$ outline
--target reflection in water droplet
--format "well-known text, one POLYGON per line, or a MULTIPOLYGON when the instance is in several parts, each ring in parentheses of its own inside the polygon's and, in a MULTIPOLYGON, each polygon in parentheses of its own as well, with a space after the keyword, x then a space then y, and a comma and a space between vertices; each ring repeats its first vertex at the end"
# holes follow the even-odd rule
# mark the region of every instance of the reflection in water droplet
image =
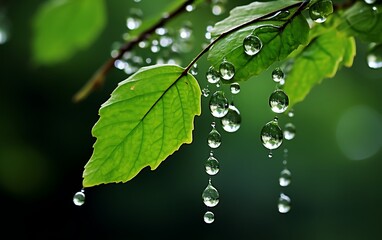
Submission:
POLYGON ((142 23, 142 18, 143 14, 141 9, 135 8, 131 8, 130 11, 129 17, 127 18, 126 23, 127 28, 131 30, 137 29, 142 23))
POLYGON ((208 135, 207 142, 209 147, 212 148, 218 148, 221 144, 221 135, 214 127, 208 135))
POLYGON ((282 113, 286 111, 289 105, 289 99, 288 97, 283 90, 279 89, 276 89, 271 95, 269 99, 269 106, 270 106, 272 111, 276 113, 282 113))
POLYGON ((296 131, 295 125, 292 123, 287 123, 284 127, 283 134, 284 132, 284 138, 288 140, 292 140, 295 137, 296 131))
POLYGON ((377 69, 382 68, 382 44, 376 44, 378 45, 373 44, 367 54, 367 63, 369 67, 373 69, 377 69))
POLYGON ((254 35, 250 35, 245 38, 244 37, 243 44, 244 51, 247 55, 252 56, 253 56, 260 52, 261 49, 263 45, 261 39, 254 35))
POLYGON ((235 82, 230 85, 230 90, 232 94, 238 94, 240 91, 240 87, 239 83, 235 82))
POLYGON ((208 97, 210 93, 210 90, 207 88, 203 88, 202 93, 204 97, 208 97))
POLYGON ((230 80, 234 77, 235 71, 234 65, 231 63, 225 60, 220 64, 219 68, 220 74, 220 76, 225 80, 230 80))
POLYGON ((77 206, 82 206, 85 202, 85 196, 84 189, 83 189, 80 191, 75 193, 73 199, 73 203, 77 206))
POLYGON ((322 0, 315 3, 309 8, 309 12, 310 18, 314 21, 318 23, 322 23, 326 21, 327 17, 328 16, 333 12, 333 8, 332 1, 330 0, 322 0))
POLYGON ((211 179, 209 179, 209 182, 202 194, 202 198, 204 203, 207 207, 215 207, 219 202, 219 194, 217 190, 213 185, 212 187, 211 179))
POLYGON ((220 91, 216 91, 211 97, 209 102, 209 106, 211 111, 211 113, 214 117, 221 118, 225 116, 228 112, 229 107, 228 100, 225 96, 224 92, 219 90, 220 91))
POLYGON ((279 182, 280 186, 284 186, 282 187, 288 186, 291 182, 291 172, 287 169, 286 168, 282 170, 280 174, 279 182))
POLYGON ((222 118, 221 119, 222 128, 227 132, 235 132, 240 128, 241 120, 241 116, 239 110, 232 104, 230 104, 229 107, 227 114, 222 118))
POLYGON ((220 81, 220 76, 219 72, 215 70, 211 65, 207 71, 206 76, 208 82, 214 84, 215 84, 220 81))
POLYGON ((282 144, 283 140, 283 133, 281 129, 278 124, 277 118, 275 118, 275 119, 269 122, 262 128, 261 133, 261 139, 262 143, 266 148, 271 150, 277 148, 282 144))
POLYGON ((285 80, 285 75, 283 71, 282 71, 280 67, 275 68, 272 72, 272 78, 274 82, 279 83, 280 83, 280 82, 285 80))
POLYGON ((290 203, 291 201, 289 197, 283 193, 281 193, 279 198, 278 205, 278 211, 281 213, 285 213, 289 212, 291 208, 290 203))
POLYGON ((210 211, 207 211, 204 215, 204 222, 208 224, 213 223, 214 221, 214 213, 210 211))
POLYGON ((218 161, 215 157, 211 156, 207 159, 207 160, 205 164, 205 169, 207 174, 212 175, 216 175, 219 171, 219 166, 220 166, 218 161))

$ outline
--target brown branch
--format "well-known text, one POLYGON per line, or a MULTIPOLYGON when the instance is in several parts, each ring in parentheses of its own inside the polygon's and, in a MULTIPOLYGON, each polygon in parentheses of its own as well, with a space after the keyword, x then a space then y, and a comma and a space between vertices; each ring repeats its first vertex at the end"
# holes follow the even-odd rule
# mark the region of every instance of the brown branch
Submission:
POLYGON ((165 25, 169 21, 178 15, 185 11, 187 5, 194 4, 195 0, 186 0, 185 2, 172 12, 164 14, 160 20, 155 24, 124 45, 119 49, 118 55, 107 60, 94 74, 91 78, 73 97, 73 102, 79 102, 86 98, 91 92, 101 87, 104 83, 106 74, 113 68, 115 61, 121 58, 124 54, 132 49, 136 45, 140 42, 147 39, 154 33, 156 29, 165 25))

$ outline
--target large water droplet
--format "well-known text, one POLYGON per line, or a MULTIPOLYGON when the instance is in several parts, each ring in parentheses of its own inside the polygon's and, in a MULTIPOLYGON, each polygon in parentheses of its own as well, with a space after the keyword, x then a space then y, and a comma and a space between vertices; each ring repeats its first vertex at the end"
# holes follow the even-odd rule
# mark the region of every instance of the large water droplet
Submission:
POLYGON ((209 106, 211 111, 211 113, 214 117, 221 118, 225 116, 228 113, 229 107, 228 99, 225 96, 224 92, 219 90, 220 91, 216 91, 211 97, 209 102, 209 106))
POLYGON ((204 222, 208 224, 210 224, 214 222, 214 213, 210 211, 207 211, 204 215, 204 222))
POLYGON ((278 211, 281 213, 285 213, 289 212, 291 207, 290 204, 291 201, 289 197, 283 193, 281 193, 279 198, 278 205, 278 211))
POLYGON ((239 83, 235 82, 230 85, 230 90, 232 94, 238 94, 240 91, 240 87, 239 83))
POLYGON ((310 18, 314 21, 318 23, 322 23, 326 21, 327 17, 328 16, 333 12, 333 8, 332 1, 330 0, 321 0, 323 1, 319 1, 314 4, 309 8, 309 12, 310 18))
POLYGON ((243 45, 244 51, 247 55, 252 56, 256 55, 261 49, 263 45, 262 42, 259 37, 258 37, 254 35, 250 35, 243 39, 243 45))
POLYGON ((221 134, 214 128, 213 128, 208 135, 207 142, 209 147, 214 149, 219 147, 221 144, 222 139, 221 138, 221 134))
POLYGON ((281 129, 278 124, 277 118, 275 118, 275 119, 269 122, 262 128, 261 133, 261 139, 262 143, 266 148, 271 150, 277 148, 282 144, 283 140, 283 133, 281 129))
POLYGON ((292 123, 287 123, 284 127, 283 134, 284 132, 284 138, 288 140, 292 140, 295 137, 296 131, 295 125, 292 123))
POLYGON ((215 84, 220 81, 220 76, 219 72, 215 70, 211 65, 207 71, 206 76, 208 82, 214 84, 215 84))
POLYGON ((207 207, 215 207, 219 202, 219 194, 217 190, 213 185, 212 187, 211 179, 211 177, 207 186, 203 192, 202 194, 202 198, 204 203, 207 207))
POLYGON ((269 99, 269 106, 270 106, 272 111, 276 113, 282 113, 286 111, 289 105, 289 99, 285 92, 283 90, 279 89, 276 89, 271 95, 269 99))
POLYGON ((142 23, 142 18, 143 14, 141 9, 137 8, 131 8, 130 10, 130 14, 126 21, 126 25, 128 29, 133 30, 139 28, 142 23))
POLYGON ((233 64, 225 60, 223 60, 219 67, 220 75, 223 79, 228 81, 232 79, 233 78, 235 73, 235 69, 233 64))
POLYGON ((373 69, 377 69, 382 68, 382 44, 374 45, 373 43, 373 45, 370 49, 367 54, 367 63, 369 67, 373 69))
POLYGON ((363 0, 366 2, 364 3, 371 4, 375 4, 377 0, 363 0))
POLYGON ((212 176, 212 175, 216 175, 219 171, 219 163, 217 159, 215 157, 211 156, 206 160, 205 167, 206 173, 212 176))
POLYGON ((73 203, 77 206, 82 206, 85 202, 85 196, 84 189, 82 189, 82 190, 75 193, 73 199, 73 203))
POLYGON ((272 72, 272 78, 274 82, 279 83, 285 80, 285 75, 281 68, 279 67, 275 68, 272 72))
POLYGON ((286 168, 284 169, 280 172, 279 182, 280 186, 284 186, 282 187, 288 186, 291 182, 291 172, 287 169, 286 168))
POLYGON ((240 128, 241 120, 241 116, 239 110, 232 104, 230 104, 229 107, 227 114, 222 118, 221 119, 222 128, 227 132, 235 132, 240 128))

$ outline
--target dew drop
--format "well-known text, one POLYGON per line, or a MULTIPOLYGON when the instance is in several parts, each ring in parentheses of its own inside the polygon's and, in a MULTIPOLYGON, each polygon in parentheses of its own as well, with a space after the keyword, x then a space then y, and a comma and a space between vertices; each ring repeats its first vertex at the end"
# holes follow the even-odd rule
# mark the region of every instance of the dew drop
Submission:
POLYGON ((274 82, 279 83, 285 80, 285 75, 281 68, 279 67, 275 68, 272 72, 272 78, 274 82))
POLYGON ((211 175, 216 175, 219 171, 219 169, 220 165, 218 161, 214 156, 210 156, 207 160, 205 164, 205 169, 207 174, 213 176, 211 175))
POLYGON ((73 203, 77 206, 82 206, 85 202, 85 196, 84 189, 82 189, 82 190, 75 193, 73 197, 73 203))
POLYGON ((277 118, 275 118, 275 119, 265 124, 261 131, 261 139, 263 146, 270 150, 275 149, 276 149, 282 144, 283 140, 283 133, 280 127, 279 127, 277 118))
POLYGON ((291 207, 290 204, 291 201, 289 197, 283 193, 281 193, 279 198, 278 205, 278 211, 281 213, 285 213, 289 212, 291 207))
POLYGON ((209 147, 214 149, 219 147, 221 144, 221 135, 213 126, 213 128, 208 135, 207 142, 209 147))
POLYGON ((202 93, 204 97, 208 97, 210 93, 210 90, 207 88, 203 88, 202 91, 202 93))
POLYGON ((234 84, 233 82, 230 86, 230 90, 232 94, 238 94, 240 91, 240 87, 239 83, 234 82, 234 84))
POLYGON ((207 211, 204 215, 204 222, 208 224, 210 224, 214 222, 214 213, 210 211, 207 211))
POLYGON ((229 108, 228 100, 225 96, 224 92, 219 90, 218 89, 211 97, 209 103, 209 105, 211 113, 214 117, 221 118, 225 116, 228 112, 229 108))
POLYGON ((227 114, 222 118, 221 119, 222 128, 227 132, 235 132, 240 128, 241 120, 241 116, 239 110, 232 104, 230 104, 229 107, 227 114))
POLYGON ((212 187, 211 179, 211 177, 207 186, 203 192, 202 194, 202 198, 204 203, 207 207, 215 207, 219 202, 219 194, 217 190, 213 185, 212 187))
POLYGON ((287 169, 286 168, 284 169, 280 172, 279 182, 280 186, 284 187, 288 186, 291 182, 291 172, 287 169))
POLYGON ((292 140, 295 137, 296 131, 295 125, 292 123, 288 123, 284 126, 283 135, 284 133, 284 138, 288 140, 292 140))
POLYGON ((367 54, 367 63, 370 68, 374 69, 378 69, 382 68, 382 44, 374 45, 373 43, 373 45, 370 49, 367 54))
POLYGON ((252 56, 253 56, 260 52, 261 49, 263 45, 262 42, 259 37, 258 37, 254 35, 248 35, 243 41, 243 45, 244 51, 247 55, 252 56))
POLYGON ((126 21, 126 25, 128 29, 132 30, 136 29, 140 27, 142 23, 142 18, 143 14, 141 10, 142 9, 135 8, 131 8, 130 10, 130 14, 126 21))
POLYGON ((218 83, 220 81, 220 77, 219 72, 215 70, 211 65, 207 71, 206 76, 208 82, 214 84, 218 83))
POLYGON ((225 60, 223 60, 219 67, 220 75, 223 79, 228 81, 232 79, 233 78, 235 73, 235 69, 233 64, 225 60))
POLYGON ((332 1, 330 0, 323 0, 315 3, 309 8, 309 14, 311 19, 317 23, 322 23, 326 21, 327 17, 328 16, 333 12, 333 8, 332 1))
POLYGON ((283 90, 279 89, 276 89, 271 95, 269 99, 269 106, 270 106, 272 111, 276 113, 282 113, 286 111, 289 105, 289 99, 285 92, 283 90))

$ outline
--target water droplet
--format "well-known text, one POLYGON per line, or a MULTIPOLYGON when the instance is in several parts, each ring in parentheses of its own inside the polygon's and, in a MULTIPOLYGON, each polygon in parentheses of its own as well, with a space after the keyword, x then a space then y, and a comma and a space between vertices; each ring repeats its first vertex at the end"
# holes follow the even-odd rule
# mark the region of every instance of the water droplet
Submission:
POLYGON ((285 80, 285 75, 281 68, 279 67, 275 68, 272 72, 272 78, 274 82, 279 83, 285 80))
POLYGON ((204 215, 204 222, 208 224, 210 224, 214 222, 214 213, 210 211, 207 211, 204 215))
POLYGON ((219 202, 219 194, 217 190, 213 185, 212 187, 211 179, 211 177, 207 186, 203 192, 202 194, 202 198, 204 203, 207 207, 215 207, 219 202))
POLYGON ((271 95, 269 99, 269 106, 270 106, 272 111, 276 113, 282 113, 286 111, 289 105, 289 99, 285 92, 283 90, 279 89, 276 89, 271 95))
POLYGON ((364 3, 371 4, 375 4, 377 0, 363 0, 366 2, 364 3))
POLYGON ((332 1, 330 0, 323 0, 315 3, 309 8, 309 12, 310 18, 314 21, 318 23, 322 23, 326 21, 327 17, 328 16, 333 12, 333 8, 332 1))
POLYGON ((185 9, 186 9, 187 12, 192 12, 195 8, 192 4, 188 4, 190 5, 187 5, 185 9))
POLYGON ((291 172, 287 169, 286 168, 284 169, 280 172, 280 176, 279 181, 280 186, 284 187, 288 186, 291 182, 291 172))
POLYGON ((279 198, 278 205, 278 211, 281 213, 285 213, 289 212, 291 207, 290 204, 291 201, 289 197, 283 193, 281 193, 279 198))
POLYGON ((210 93, 210 90, 207 88, 203 88, 202 91, 202 93, 204 97, 208 97, 210 93))
POLYGON ((213 15, 217 16, 222 15, 225 11, 225 0, 213 0, 212 3, 212 11, 213 15))
POLYGON ((294 111, 292 108, 288 113, 288 117, 292 118, 293 116, 294 118, 294 111))
POLYGON ((225 60, 223 60, 219 67, 220 75, 223 79, 228 81, 232 79, 233 78, 235 73, 235 69, 233 64, 225 60))
POLYGON ((382 44, 372 44, 372 45, 368 51, 367 56, 367 63, 369 67, 373 69, 377 69, 382 68, 382 44))
POLYGON ((292 123, 288 123, 284 126, 283 135, 284 133, 284 138, 288 140, 292 140, 295 137, 296 131, 295 125, 292 123))
POLYGON ((211 97, 209 102, 209 106, 211 111, 211 113, 214 117, 221 118, 225 116, 228 112, 229 108, 228 100, 225 96, 224 92, 219 90, 220 91, 216 91, 211 97))
POLYGON ((207 71, 206 76, 208 82, 214 84, 215 84, 220 81, 220 77, 219 72, 215 70, 211 65, 207 71))
POLYGON ((220 165, 218 161, 215 157, 211 156, 207 159, 207 160, 205 164, 205 169, 207 174, 212 175, 216 175, 219 171, 219 167, 220 165))
POLYGON ((195 76, 198 74, 198 67, 197 63, 194 63, 191 68, 190 71, 191 74, 195 76))
POLYGON ((235 132, 240 128, 241 120, 241 116, 239 110, 232 104, 230 104, 229 107, 227 114, 222 118, 221 119, 222 128, 227 132, 235 132))
POLYGON ((268 158, 272 158, 273 156, 272 150, 270 150, 268 154, 268 158))
POLYGON ((85 196, 84 189, 82 189, 82 190, 75 193, 73 199, 73 203, 77 206, 82 206, 85 202, 85 196))
POLYGON ((192 23, 188 21, 183 24, 183 25, 179 30, 179 35, 181 39, 190 39, 192 35, 192 23))
POLYGON ((230 90, 232 94, 238 94, 240 91, 240 87, 239 83, 235 82, 230 85, 230 90))
POLYGON ((250 35, 243 39, 243 45, 244 51, 247 55, 252 56, 256 55, 261 49, 263 45, 262 42, 259 37, 258 37, 254 35, 250 35))
POLYGON ((126 21, 126 25, 128 29, 133 30, 139 28, 142 23, 142 18, 143 14, 141 9, 137 8, 132 8, 131 7, 129 16, 126 21))
POLYGON ((271 150, 277 148, 282 144, 283 140, 283 133, 280 127, 279 127, 277 118, 275 118, 275 119, 269 122, 262 128, 261 133, 261 139, 262 143, 266 148, 271 150))
POLYGON ((209 147, 214 149, 219 147, 221 144, 222 139, 221 138, 221 134, 214 128, 213 128, 208 135, 207 142, 209 147))

